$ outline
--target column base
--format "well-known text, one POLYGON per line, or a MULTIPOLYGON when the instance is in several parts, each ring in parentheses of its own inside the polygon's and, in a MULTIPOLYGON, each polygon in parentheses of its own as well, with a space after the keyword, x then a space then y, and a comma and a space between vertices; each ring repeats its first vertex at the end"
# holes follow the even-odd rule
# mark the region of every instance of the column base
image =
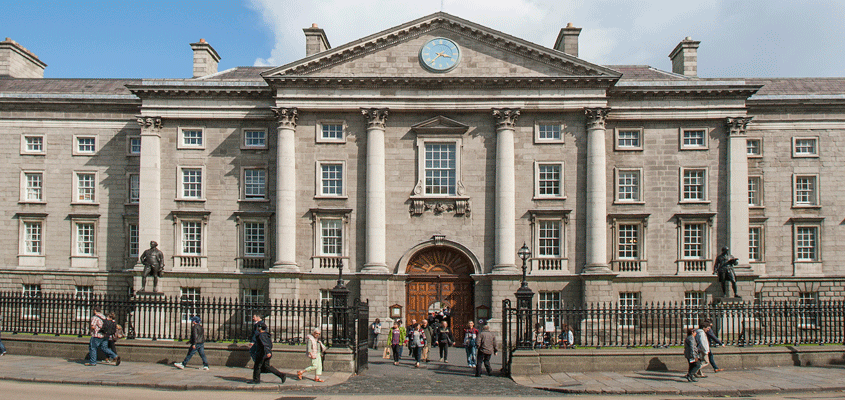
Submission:
POLYGON ((293 273, 297 273, 301 272, 300 268, 296 263, 284 262, 280 262, 278 263, 274 263, 270 270, 272 272, 293 273))
POLYGON ((365 264, 360 272, 360 273, 365 274, 390 274, 386 264, 365 264))
POLYGON ((521 269, 514 264, 501 264, 497 265, 493 265, 492 274, 500 274, 504 275, 517 274, 521 274, 521 269))
POLYGON ((608 264, 588 264, 584 266, 581 275, 590 275, 594 274, 599 275, 616 275, 610 268, 608 264))

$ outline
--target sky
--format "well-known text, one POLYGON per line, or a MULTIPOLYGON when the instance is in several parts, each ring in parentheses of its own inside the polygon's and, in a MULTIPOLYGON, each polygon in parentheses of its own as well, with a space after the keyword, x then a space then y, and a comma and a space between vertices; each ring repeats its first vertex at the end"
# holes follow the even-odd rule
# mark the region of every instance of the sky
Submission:
POLYGON ((672 70, 668 54, 687 35, 701 42, 698 53, 698 73, 700 77, 845 77, 845 0, 698 0, 694 1, 662 0, 417 0, 409 1, 351 0, 129 1, 0 0, 0 39, 10 37, 31 51, 47 64, 46 78, 188 78, 192 72, 192 54, 189 44, 204 38, 221 56, 219 71, 239 66, 279 66, 305 56, 305 41, 302 29, 317 23, 325 32, 333 48, 441 10, 451 14, 546 47, 552 47, 560 29, 570 22, 583 29, 579 39, 579 58, 601 65, 650 65, 661 70, 672 70))

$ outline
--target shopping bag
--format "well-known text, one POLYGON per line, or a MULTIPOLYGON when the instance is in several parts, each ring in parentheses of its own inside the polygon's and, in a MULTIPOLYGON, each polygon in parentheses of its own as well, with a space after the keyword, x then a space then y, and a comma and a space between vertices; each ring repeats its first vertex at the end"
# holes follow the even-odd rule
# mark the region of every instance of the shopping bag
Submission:
POLYGON ((382 358, 385 359, 390 359, 391 357, 391 351, 389 347, 385 347, 382 358))

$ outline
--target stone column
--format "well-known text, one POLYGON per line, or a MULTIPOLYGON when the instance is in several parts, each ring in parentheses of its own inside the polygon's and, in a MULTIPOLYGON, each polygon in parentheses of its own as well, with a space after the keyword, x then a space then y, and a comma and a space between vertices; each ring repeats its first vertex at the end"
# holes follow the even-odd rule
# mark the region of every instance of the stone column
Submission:
POLYGON ((520 109, 508 109, 493 109, 493 115, 496 120, 496 130, 497 140, 496 145, 495 220, 495 247, 493 273, 516 273, 517 269, 515 264, 516 254, 515 221, 515 168, 514 127, 517 119, 520 114, 520 109))
MULTIPOLYGON (((138 116, 137 121, 141 126, 141 142, 139 188, 139 227, 139 249, 146 249, 151 240, 159 243, 159 249, 164 247, 160 241, 162 220, 161 213, 161 135, 162 121, 160 117, 144 117, 138 116)), ((143 268, 139 261, 136 265, 136 269, 143 268)))
POLYGON ((731 254, 738 259, 738 267, 748 266, 749 236, 748 187, 748 168, 746 130, 747 125, 751 121, 751 117, 726 118, 727 144, 727 158, 726 162, 728 173, 728 222, 727 227, 728 243, 716 245, 716 254, 718 254, 723 246, 729 246, 731 254))
POLYGON ((297 114, 297 108, 273 108, 278 124, 276 198, 276 259, 272 269, 281 272, 299 272, 300 270, 296 262, 296 171, 295 148, 295 133, 297 114))
POLYGON ((605 123, 609 108, 585 108, 587 136, 587 146, 586 231, 586 262, 582 273, 606 273, 610 272, 607 261, 607 206, 606 159, 605 144, 606 138, 605 123))
POLYGON ((361 272, 368 273, 389 273, 386 262, 386 206, 385 177, 385 123, 389 110, 372 108, 360 110, 367 121, 366 189, 366 260, 361 272))

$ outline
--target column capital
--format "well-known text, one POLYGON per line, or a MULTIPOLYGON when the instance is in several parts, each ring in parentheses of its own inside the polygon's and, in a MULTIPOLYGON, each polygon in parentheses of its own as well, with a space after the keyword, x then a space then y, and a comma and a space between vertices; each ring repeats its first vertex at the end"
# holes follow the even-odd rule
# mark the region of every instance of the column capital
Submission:
POLYGON ((726 117, 726 123, 727 133, 728 137, 739 136, 745 136, 747 132, 746 133, 747 126, 751 121, 754 117, 726 117))
POLYGON ((361 112, 367 122, 367 129, 378 129, 383 130, 385 129, 386 119, 390 111, 386 108, 361 108, 361 112))
POLYGON ((610 108, 604 107, 600 107, 598 108, 585 108, 585 114, 587 119, 586 124, 587 130, 598 129, 605 130, 605 124, 610 108))
POLYGON ((492 114, 496 120, 496 130, 507 129, 514 129, 515 124, 521 112, 520 109, 512 108, 492 108, 492 114))
POLYGON ((162 128, 162 121, 161 117, 145 116, 136 116, 137 123, 141 126, 142 130, 158 130, 162 128))
POLYGON ((297 108, 290 108, 274 107, 270 109, 273 111, 273 112, 280 128, 285 128, 292 129, 296 128, 298 115, 298 111, 297 108))

